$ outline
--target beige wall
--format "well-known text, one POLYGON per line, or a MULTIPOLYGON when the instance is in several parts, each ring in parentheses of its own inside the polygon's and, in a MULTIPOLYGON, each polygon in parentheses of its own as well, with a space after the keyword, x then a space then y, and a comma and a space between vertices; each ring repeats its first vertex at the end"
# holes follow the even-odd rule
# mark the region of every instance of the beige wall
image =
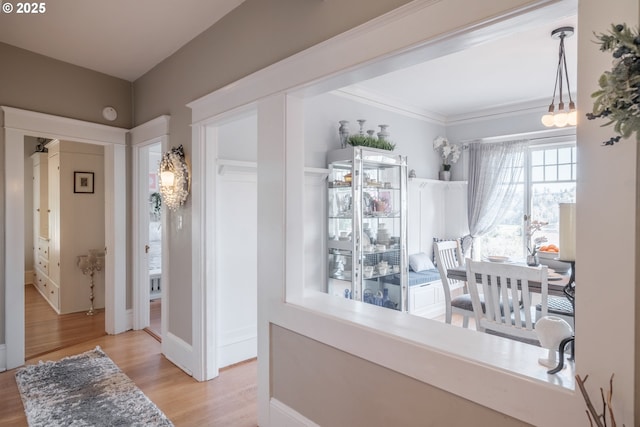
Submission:
POLYGON ((0 105, 12 107, 125 128, 130 128, 132 121, 131 83, 127 81, 56 60, 2 43, 0 43, 0 55, 2 66, 0 66, 0 105), (118 118, 113 122, 106 121, 102 116, 102 109, 109 104, 118 110, 118 118))
MULTIPOLYGON (((56 60, 5 44, 0 42, 0 105, 125 128, 132 127, 132 91, 130 82, 56 60), (103 119, 101 114, 103 107, 109 105, 115 107, 119 111, 118 119, 114 122, 109 122, 103 119)), ((5 343, 5 304, 4 297, 5 283, 0 283, 0 343, 5 343)), ((4 240, 4 178, 0 175, 0 239, 4 240)), ((4 165, 4 142, 0 134, 0 165, 4 165)), ((0 246, 0 271, 4 272, 4 249, 0 246)), ((4 121, 0 117, 0 125, 4 121)))
POLYGON ((274 325, 271 336, 272 396, 321 426, 363 426, 374 427, 401 426, 405 427, 450 426, 527 426, 527 424, 403 375, 274 325))
MULTIPOLYGON (((171 115, 170 142, 172 146, 184 145, 187 159, 190 163, 191 145, 191 112, 186 104, 232 82, 391 10, 409 1, 407 0, 304 0, 248 0, 162 63, 134 82, 135 126, 164 114, 171 115)), ((170 310, 168 316, 168 330, 186 342, 192 344, 191 327, 191 204, 189 199, 180 213, 181 221, 175 219, 176 214, 172 213, 166 235, 170 246, 169 287, 170 310), (183 228, 176 228, 180 221, 183 228)))

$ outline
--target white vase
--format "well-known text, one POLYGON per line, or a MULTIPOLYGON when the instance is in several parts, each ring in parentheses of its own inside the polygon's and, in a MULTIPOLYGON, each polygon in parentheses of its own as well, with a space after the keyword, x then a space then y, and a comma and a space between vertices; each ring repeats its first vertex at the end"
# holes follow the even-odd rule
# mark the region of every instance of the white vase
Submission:
POLYGON ((573 335, 573 331, 570 325, 565 320, 555 316, 543 316, 535 323, 535 331, 540 342, 541 347, 547 349, 548 353, 546 358, 539 358, 538 363, 547 367, 555 367, 557 363, 556 353, 562 340, 573 335))
POLYGON ((349 121, 345 120, 340 120, 339 123, 340 125, 339 130, 339 134, 340 138, 341 148, 345 148, 347 146, 347 142, 349 135, 349 121))
POLYGON ((380 131, 377 135, 379 139, 389 140, 389 133, 386 129, 390 126, 389 125, 383 124, 384 125, 379 125, 380 129, 380 131))
POLYGON ((451 177, 451 172, 449 171, 444 171, 444 170, 439 172, 439 179, 443 181, 450 181, 451 177))

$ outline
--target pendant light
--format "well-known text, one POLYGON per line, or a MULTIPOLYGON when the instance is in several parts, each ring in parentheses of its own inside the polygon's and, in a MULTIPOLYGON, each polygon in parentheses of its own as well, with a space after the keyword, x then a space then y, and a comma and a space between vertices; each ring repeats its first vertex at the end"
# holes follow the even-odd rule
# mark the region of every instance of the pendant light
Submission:
POLYGON ((571 94, 565 54, 564 39, 573 35, 574 31, 574 27, 563 27, 555 29, 551 33, 552 39, 560 39, 558 61, 553 97, 547 113, 541 119, 542 124, 547 127, 563 127, 567 125, 574 126, 577 124, 577 113, 575 105, 572 99, 571 94), (563 81, 566 81, 566 86, 569 98, 569 109, 565 111, 565 105, 563 101, 563 81), (559 94, 559 102, 557 112, 555 109, 555 99, 557 91, 559 94))

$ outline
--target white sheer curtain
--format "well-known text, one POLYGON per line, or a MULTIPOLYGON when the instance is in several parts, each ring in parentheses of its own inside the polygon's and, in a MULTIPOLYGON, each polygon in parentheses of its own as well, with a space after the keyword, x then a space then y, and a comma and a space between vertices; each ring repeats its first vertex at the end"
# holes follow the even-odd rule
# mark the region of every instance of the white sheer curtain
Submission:
MULTIPOLYGON (((522 174, 524 170, 524 162, 528 141, 524 140, 490 143, 471 143, 469 147, 468 204, 468 219, 469 231, 472 242, 490 231, 497 224, 503 210, 512 203, 518 183, 522 182, 522 174)), ((478 256, 474 252, 473 256, 478 256)))

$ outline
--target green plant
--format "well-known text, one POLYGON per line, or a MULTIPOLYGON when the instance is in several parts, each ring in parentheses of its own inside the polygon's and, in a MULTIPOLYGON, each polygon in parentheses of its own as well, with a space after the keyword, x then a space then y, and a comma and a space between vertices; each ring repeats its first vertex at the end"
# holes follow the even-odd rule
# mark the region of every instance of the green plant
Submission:
POLYGON ((600 89, 592 94, 594 99, 593 112, 586 115, 588 119, 605 118, 610 120, 601 126, 614 125, 614 131, 620 135, 603 142, 604 145, 613 145, 622 138, 628 138, 640 129, 640 34, 628 28, 626 24, 612 25, 612 29, 606 34, 596 34, 602 52, 611 51, 614 59, 612 71, 605 71, 599 78, 600 89))
POLYGON ((348 137, 347 143, 353 146, 363 146, 373 148, 381 149, 391 151, 395 149, 395 144, 381 138, 376 138, 366 135, 352 135, 348 137))
POLYGON ((162 203, 161 196, 159 192, 154 192, 150 194, 149 200, 152 206, 152 212, 156 217, 160 217, 162 203))

